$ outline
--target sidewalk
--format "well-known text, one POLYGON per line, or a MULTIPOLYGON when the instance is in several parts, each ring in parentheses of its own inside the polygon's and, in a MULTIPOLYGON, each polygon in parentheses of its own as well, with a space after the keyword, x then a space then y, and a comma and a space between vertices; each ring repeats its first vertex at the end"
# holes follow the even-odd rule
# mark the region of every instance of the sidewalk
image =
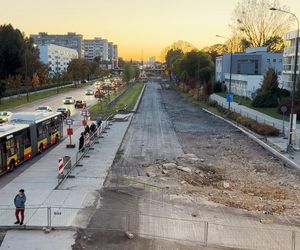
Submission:
MULTIPOLYGON (((248 117, 262 123, 268 124, 277 128, 282 132, 283 124, 282 120, 277 119, 255 110, 239 104, 235 102, 231 102, 231 111, 237 112, 246 117, 248 117)), ((281 136, 279 137, 268 137, 266 141, 274 145, 272 145, 278 152, 287 157, 291 160, 297 165, 298 165, 300 170, 300 151, 296 151, 291 155, 285 153, 287 148, 288 143, 288 139, 281 136)), ((227 107, 228 105, 227 101, 225 98, 215 94, 212 94, 210 97, 211 100, 217 101, 220 106, 227 107)), ((297 124, 296 146, 299 147, 300 124, 297 124)), ((285 135, 288 135, 289 122, 285 121, 284 123, 285 131, 285 135)))

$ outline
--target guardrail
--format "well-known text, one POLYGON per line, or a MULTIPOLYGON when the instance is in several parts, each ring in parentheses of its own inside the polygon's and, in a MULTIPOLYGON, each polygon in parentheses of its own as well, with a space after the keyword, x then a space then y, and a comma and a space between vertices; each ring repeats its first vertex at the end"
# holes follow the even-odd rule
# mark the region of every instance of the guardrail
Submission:
POLYGON ((58 182, 55 188, 53 189, 58 189, 60 185, 62 185, 66 179, 70 176, 71 173, 74 169, 87 154, 92 146, 97 143, 99 143, 99 139, 100 139, 102 135, 108 128, 108 127, 112 125, 111 120, 114 115, 115 114, 112 114, 103 121, 100 127, 97 127, 96 131, 92 134, 90 136, 88 140, 85 136, 83 149, 81 150, 77 150, 76 153, 69 157, 68 162, 67 160, 64 164, 63 170, 64 174, 60 176, 58 176, 58 182), (74 160, 75 158, 75 163, 72 164, 72 159, 74 160), (67 166, 72 166, 70 167, 65 167, 67 166))

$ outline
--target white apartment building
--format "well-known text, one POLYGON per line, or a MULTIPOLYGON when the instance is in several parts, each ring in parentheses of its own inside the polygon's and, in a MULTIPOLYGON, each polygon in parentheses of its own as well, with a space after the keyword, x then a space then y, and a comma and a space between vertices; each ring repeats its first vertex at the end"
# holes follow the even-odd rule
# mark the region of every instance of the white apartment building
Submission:
POLYGON ((67 71, 67 69, 69 62, 73 59, 78 58, 78 54, 77 50, 64 47, 52 44, 47 44, 43 45, 39 45, 40 57, 41 62, 48 65, 49 69, 49 73, 50 75, 54 75, 57 73, 61 73, 67 71))
MULTIPOLYGON (((283 64, 282 79, 282 83, 283 87, 289 90, 291 90, 293 85, 293 80, 295 60, 296 39, 297 35, 297 31, 294 31, 284 34, 285 46, 283 54, 283 64)), ((300 63, 300 57, 299 59, 300 51, 300 45, 299 43, 298 50, 299 48, 298 56, 297 75, 299 75, 300 63)))
POLYGON ((118 54, 118 47, 111 42, 108 42, 108 40, 97 37, 93 39, 88 39, 84 40, 84 44, 85 58, 86 60, 93 61, 96 57, 100 57, 100 64, 104 64, 106 68, 110 69, 117 68, 118 54))

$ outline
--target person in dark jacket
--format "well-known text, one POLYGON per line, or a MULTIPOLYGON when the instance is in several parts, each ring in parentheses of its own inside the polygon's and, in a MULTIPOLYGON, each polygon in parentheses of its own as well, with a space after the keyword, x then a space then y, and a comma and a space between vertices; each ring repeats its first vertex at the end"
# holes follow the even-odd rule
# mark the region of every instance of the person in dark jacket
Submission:
POLYGON ((96 130, 96 124, 93 122, 90 126, 91 135, 95 135, 94 134, 96 130))
POLYGON ((97 121, 97 127, 99 128, 101 126, 102 122, 101 118, 98 118, 97 121))
POLYGON ((85 135, 88 133, 90 133, 90 128, 87 124, 85 127, 84 134, 85 135))
POLYGON ((85 141, 84 137, 84 133, 82 132, 80 137, 79 140, 79 151, 82 152, 84 148, 84 139, 85 141))
POLYGON ((14 200, 14 204, 16 208, 15 213, 15 214, 17 221, 13 224, 18 224, 23 225, 24 219, 25 206, 26 198, 24 191, 24 189, 20 189, 18 194, 15 196, 14 200))

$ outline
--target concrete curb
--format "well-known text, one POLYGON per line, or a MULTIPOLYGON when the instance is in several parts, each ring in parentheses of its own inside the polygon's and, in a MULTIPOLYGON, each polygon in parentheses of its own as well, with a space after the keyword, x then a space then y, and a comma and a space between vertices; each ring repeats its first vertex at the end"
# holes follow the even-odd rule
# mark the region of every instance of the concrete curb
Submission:
POLYGON ((139 107, 142 96, 143 98, 144 91, 146 87, 146 85, 145 83, 141 92, 135 105, 132 111, 135 112, 136 112, 139 107))
POLYGON ((261 140, 251 133, 247 131, 241 127, 230 121, 204 108, 202 108, 202 110, 209 114, 214 116, 230 124, 245 134, 251 139, 256 142, 271 153, 276 157, 278 158, 291 167, 295 168, 299 170, 300 170, 300 166, 298 165, 287 157, 283 155, 267 144, 261 140))

